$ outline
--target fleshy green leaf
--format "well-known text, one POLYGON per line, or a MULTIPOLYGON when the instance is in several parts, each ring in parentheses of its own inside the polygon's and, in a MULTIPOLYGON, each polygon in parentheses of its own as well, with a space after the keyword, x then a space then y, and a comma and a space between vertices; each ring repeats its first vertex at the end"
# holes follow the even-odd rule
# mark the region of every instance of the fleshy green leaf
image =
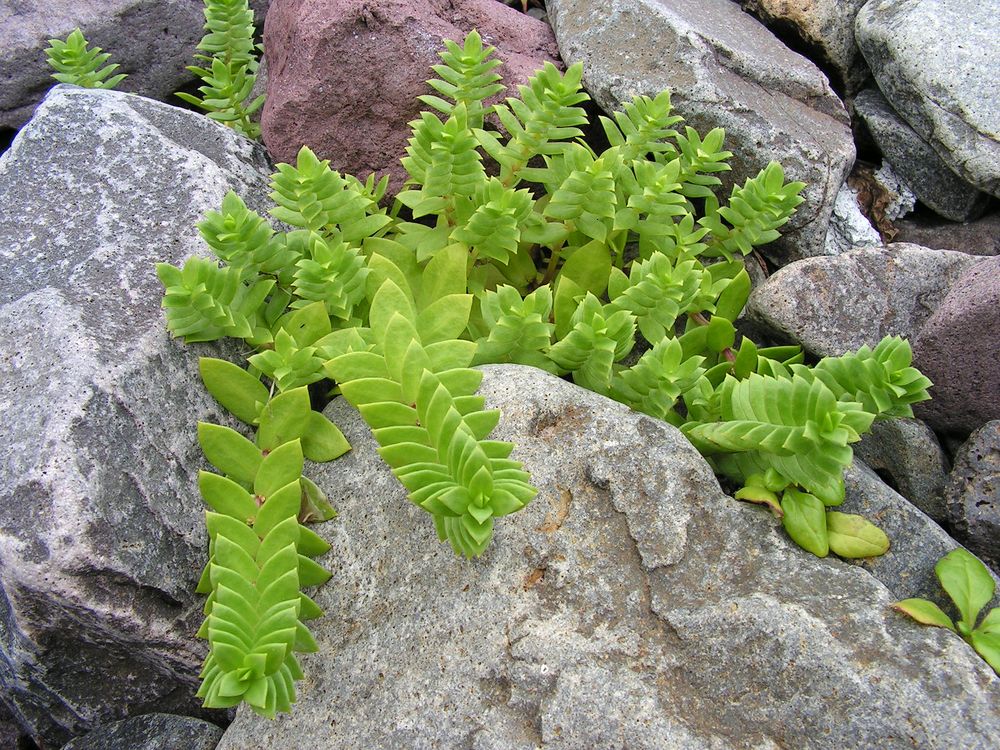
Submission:
POLYGON ((975 625, 978 612, 993 598, 995 583, 986 566, 964 548, 957 548, 940 560, 935 567, 935 572, 943 587, 955 604, 961 614, 961 623, 971 630, 975 625))
POLYGON ((911 617, 922 624, 946 628, 955 632, 955 627, 952 621, 935 603, 919 598, 913 598, 894 603, 892 607, 911 617))
POLYGON ((269 395, 268 389, 255 377, 242 368, 225 360, 203 357, 199 361, 201 377, 210 394, 224 407, 245 423, 254 424, 262 406, 268 401, 269 395))
POLYGON ((830 511, 827 515, 827 527, 830 551, 844 558, 858 558, 880 556, 889 550, 889 539, 882 530, 859 515, 830 511))

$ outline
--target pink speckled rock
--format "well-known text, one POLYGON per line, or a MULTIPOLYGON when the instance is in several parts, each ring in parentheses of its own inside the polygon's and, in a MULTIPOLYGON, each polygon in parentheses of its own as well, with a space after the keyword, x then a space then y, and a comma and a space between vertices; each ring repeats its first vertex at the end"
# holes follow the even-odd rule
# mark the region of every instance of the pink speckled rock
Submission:
POLYGON ((301 145, 307 145, 336 169, 364 177, 372 172, 391 175, 391 190, 397 190, 406 176, 399 162, 410 134, 408 124, 423 107, 415 97, 432 91, 426 84, 445 37, 460 42, 470 29, 477 28, 486 43, 496 47, 504 65, 498 70, 509 89, 523 82, 546 61, 559 59, 554 37, 548 25, 493 0, 277 0, 271 4, 264 31, 269 78, 262 124, 264 140, 275 161, 293 161, 301 145))
POLYGON ((941 431, 967 434, 989 421, 1000 419, 1000 266, 1000 256, 981 261, 970 268, 950 287, 948 294, 925 324, 914 344, 914 364, 935 383, 931 400, 915 406, 916 415, 941 431))

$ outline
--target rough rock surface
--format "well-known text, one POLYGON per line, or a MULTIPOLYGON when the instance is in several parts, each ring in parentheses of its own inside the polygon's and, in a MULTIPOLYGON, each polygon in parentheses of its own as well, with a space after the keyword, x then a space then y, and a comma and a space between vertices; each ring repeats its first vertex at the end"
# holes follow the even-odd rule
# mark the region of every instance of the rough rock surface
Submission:
POLYGON ((989 256, 1000 255, 1000 212, 993 212, 976 221, 960 224, 913 216, 896 222, 897 233, 896 241, 921 245, 929 248, 959 251, 974 255, 989 256))
MULTIPOLYGON (((867 570, 885 586, 896 600, 914 597, 923 597, 937 602, 948 611, 953 606, 935 576, 934 566, 939 559, 959 546, 938 524, 891 488, 860 460, 855 459, 854 464, 845 471, 846 500, 838 510, 862 515, 883 529, 890 538, 890 551, 883 556, 853 561, 852 563, 867 570)), ((993 574, 998 588, 990 606, 1000 605, 1000 578, 993 574)))
POLYGON ((411 504, 376 454, 374 443, 356 413, 337 402, 327 410, 353 442, 353 453, 321 468, 320 481, 341 513, 337 520, 318 528, 334 545, 325 561, 335 575, 315 596, 328 615, 313 626, 321 652, 301 659, 307 675, 293 713, 269 722, 241 709, 218 750, 260 750, 273 747, 376 748, 421 747, 520 748, 904 748, 987 747, 1000 730, 1000 680, 960 639, 944 631, 918 627, 888 608, 895 596, 863 569, 834 560, 814 558, 787 540, 767 511, 725 498, 707 465, 676 429, 534 369, 514 366, 489 366, 481 392, 503 414, 496 438, 517 440, 514 456, 523 461, 541 492, 529 507, 498 522, 494 542, 482 559, 465 563, 437 540, 429 517, 411 504))
POLYGON ((276 161, 293 161, 301 145, 307 145, 335 169, 364 177, 371 173, 391 175, 391 190, 398 190, 407 175, 399 163, 411 133, 408 125, 424 107, 415 97, 433 92, 426 84, 445 38, 460 42, 475 27, 504 63, 498 71, 514 96, 517 84, 522 84, 546 61, 559 59, 550 26, 493 0, 388 0, 376 4, 365 0, 274 0, 265 23, 264 39, 269 75, 266 104, 262 116, 263 138, 276 161))
POLYGON ((777 335, 795 342, 817 355, 838 355, 864 345, 875 346, 885 335, 915 336, 961 274, 981 259, 961 253, 928 249, 903 243, 892 243, 885 249, 860 250, 838 256, 804 259, 780 269, 750 295, 746 313, 750 320, 777 335))
POLYGON ((637 94, 654 95, 669 87, 676 112, 703 135, 720 125, 727 131, 726 147, 733 152, 732 172, 719 175, 730 185, 754 176, 773 159, 782 163, 787 179, 805 182, 804 202, 783 230, 784 237, 765 250, 780 261, 823 254, 828 224, 835 199, 856 156, 845 109, 832 91, 825 76, 809 61, 786 48, 761 24, 729 0, 683 0, 667 3, 656 0, 624 0, 612 3, 601 0, 550 0, 547 7, 565 63, 584 62, 584 85, 603 109, 616 109, 637 94))
POLYGON ((975 219, 983 213, 990 200, 988 195, 980 191, 955 174, 928 144, 901 118, 895 113, 877 89, 867 89, 858 95, 854 102, 855 109, 862 117, 884 157, 892 166, 893 172, 901 178, 921 202, 944 218, 959 222, 975 219))
POLYGON ((134 717, 103 726, 65 745, 61 750, 214 750, 224 732, 220 727, 205 721, 189 717, 154 713, 134 717))
MULTIPOLYGON (((20 128, 54 82, 44 52, 51 37, 63 39, 75 28, 80 27, 91 45, 101 47, 121 66, 117 71, 129 74, 118 89, 178 103, 171 94, 194 78, 184 67, 194 63, 195 48, 204 33, 203 3, 180 0, 35 0, 0 3, 0 128, 20 128)), ((257 22, 263 21, 269 0, 253 0, 257 22)))
POLYGON ((974 432, 956 455, 955 464, 944 490, 948 514, 956 538, 981 558, 996 571, 1000 571, 1000 420, 993 420, 974 432))
POLYGON ((825 69, 833 71, 836 84, 848 94, 855 92, 869 75, 867 66, 854 40, 854 24, 857 13, 867 0, 740 0, 741 5, 771 28, 789 35, 810 52, 809 56, 824 64, 825 69))
POLYGON ((917 406, 915 413, 938 430, 966 434, 993 419, 1000 419, 1000 281, 1000 257, 981 259, 952 284, 947 295, 930 316, 914 343, 914 363, 936 384, 931 393, 933 400, 917 406))
POLYGON ((860 209, 857 192, 845 183, 838 192, 825 241, 826 255, 837 255, 854 250, 876 248, 882 245, 881 237, 860 209))
POLYGON ((1000 0, 870 0, 857 15, 855 31, 857 41, 879 87, 897 113, 938 152, 957 174, 987 193, 1000 197, 1000 93, 995 85, 1000 57, 1000 40, 995 23, 1000 11, 1000 0))
POLYGON ((869 467, 889 477, 894 488, 922 511, 939 523, 943 523, 947 518, 942 491, 948 470, 947 459, 934 433, 919 419, 888 419, 875 421, 871 429, 854 448, 855 455, 869 467))
POLYGON ((217 409, 198 384, 197 353, 169 339, 160 307, 162 288, 154 273, 154 261, 176 262, 205 249, 194 223, 232 188, 261 210, 267 194, 267 159, 260 147, 207 118, 134 95, 61 86, 55 87, 0 161, 0 191, 5 201, 0 224, 0 404, 0 691, 20 723, 48 746, 58 746, 76 734, 132 711, 191 712, 202 647, 194 637, 202 606, 192 592, 204 559, 206 539, 195 479, 203 460, 193 436, 196 419, 218 419, 217 409))

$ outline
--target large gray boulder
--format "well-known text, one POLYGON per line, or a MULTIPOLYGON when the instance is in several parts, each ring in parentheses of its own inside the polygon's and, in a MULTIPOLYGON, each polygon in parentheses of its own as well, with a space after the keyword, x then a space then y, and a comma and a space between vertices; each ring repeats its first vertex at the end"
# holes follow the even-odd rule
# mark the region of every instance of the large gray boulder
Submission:
POLYGON ((872 88, 861 92, 854 101, 855 110, 865 121, 884 158, 890 163, 895 174, 900 177, 922 203, 941 216, 957 222, 974 219, 981 215, 991 198, 956 175, 944 160, 895 112, 877 89, 872 88))
POLYGON ((848 94, 854 93, 870 74, 854 38, 854 24, 857 13, 867 0, 739 0, 741 6, 763 21, 767 26, 794 38, 799 48, 809 49, 812 58, 823 64, 825 69, 832 71, 836 83, 848 94))
POLYGON ((847 113, 823 74, 812 63, 785 47, 759 22, 730 0, 683 0, 667 3, 656 0, 550 0, 547 6, 561 54, 567 64, 583 61, 585 87, 603 109, 614 110, 637 94, 654 95, 671 88, 676 112, 703 135, 720 125, 727 131, 726 147, 734 153, 732 172, 721 175, 729 185, 755 175, 773 159, 782 162, 787 179, 805 182, 804 202, 782 231, 785 236, 765 251, 780 261, 826 253, 824 241, 835 199, 856 156, 847 113))
POLYGON ((964 253, 928 249, 904 243, 893 243, 882 249, 859 250, 836 256, 804 259, 781 268, 751 294, 746 311, 747 317, 772 335, 799 344, 815 355, 839 355, 864 345, 874 347, 885 335, 915 336, 961 274, 981 259, 964 253))
POLYGON ((1000 0, 870 0, 856 16, 855 37, 881 91, 897 113, 966 181, 995 196, 1000 196, 1000 94, 995 84, 1000 68, 1000 37, 997 33, 1000 0))
MULTIPOLYGON (((158 99, 171 99, 173 92, 195 79, 185 66, 194 64, 195 48, 204 33, 203 3, 187 0, 32 0, 28 2, 6 2, 0 5, 0 128, 20 128, 53 83, 44 51, 50 38, 64 38, 78 26, 92 45, 103 48, 128 76, 118 88, 158 99)), ((253 0, 257 23, 262 23, 270 0, 253 0)))
POLYGON ((498 522, 493 544, 481 559, 466 563, 437 540, 429 517, 411 504, 376 452, 375 444, 356 412, 337 400, 327 410, 352 440, 352 453, 320 468, 317 478, 341 514, 318 529, 334 546, 324 561, 334 576, 315 596, 328 615, 311 626, 321 650, 301 659, 307 675, 292 714, 269 722, 241 708, 218 750, 262 750, 276 747, 371 748, 429 747, 510 748, 886 748, 988 747, 1000 732, 1000 680, 962 640, 950 632, 920 627, 888 608, 897 597, 865 570, 833 559, 819 559, 791 544, 767 510, 725 497, 708 466, 676 429, 540 371, 518 366, 487 366, 481 392, 503 415, 495 437, 516 441, 515 457, 523 461, 541 492, 528 508, 498 522))
POLYGON ((268 162, 261 148, 206 118, 130 94, 61 87, 55 87, 0 161, 0 264, 0 455, 0 693, 21 725, 47 746, 59 746, 74 735, 135 710, 196 711, 193 693, 204 647, 194 637, 203 603, 192 593, 205 557, 206 537, 195 475, 204 462, 194 437, 196 419, 219 419, 218 410, 199 382, 196 353, 168 338, 160 305, 162 290, 153 270, 155 261, 179 262, 193 253, 206 251, 194 223, 232 188, 260 210, 266 202, 268 162))

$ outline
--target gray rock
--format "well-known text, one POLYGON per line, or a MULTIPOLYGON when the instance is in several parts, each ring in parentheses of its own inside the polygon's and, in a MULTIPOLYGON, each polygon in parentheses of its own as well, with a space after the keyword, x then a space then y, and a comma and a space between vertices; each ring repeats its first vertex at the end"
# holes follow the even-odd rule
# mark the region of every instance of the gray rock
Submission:
MULTIPOLYGON (((196 419, 219 419, 218 409, 200 385, 195 352, 168 338, 160 305, 162 290, 153 268, 156 261, 180 262, 192 253, 206 251, 194 223, 232 188, 258 209, 266 204, 268 164, 263 149, 204 117, 130 94, 58 86, 52 91, 0 161, 0 190, 5 202, 0 224, 0 410, 0 648, 0 689, 20 722, 48 746, 57 746, 80 732, 139 708, 180 713, 197 709, 192 693, 204 647, 194 638, 202 604, 192 592, 204 560, 206 538, 195 476, 203 461, 195 437, 196 419)), ((203 347, 198 352, 219 356, 220 347, 203 347)))
POLYGON ((190 717, 154 713, 134 717, 102 726, 65 745, 61 750, 214 750, 222 736, 223 730, 214 724, 190 717))
MULTIPOLYGON (((954 613, 953 605, 943 590, 934 572, 934 565, 944 556, 959 546, 938 524, 882 481, 870 468, 856 458, 853 465, 845 471, 846 500, 838 510, 862 515, 883 529, 890 538, 890 551, 879 557, 856 560, 851 563, 868 571, 885 586, 896 600, 918 597, 934 600, 947 611, 954 613)), ((1000 605, 1000 578, 994 575, 998 591, 990 606, 1000 605)))
POLYGON ((942 217, 959 222, 974 219, 981 215, 989 203, 989 197, 955 174, 930 146, 901 118, 895 113, 877 89, 865 89, 854 101, 855 110, 861 115, 884 157, 892 166, 893 172, 901 178, 921 202, 942 217))
POLYGON ((801 345, 816 355, 838 355, 865 345, 874 346, 886 335, 914 336, 944 298, 950 286, 962 273, 980 259, 961 253, 928 249, 902 243, 892 243, 884 249, 860 250, 837 256, 805 259, 782 268, 751 293, 746 312, 748 318, 773 334, 801 345))
MULTIPOLYGON (((179 103, 171 94, 195 79, 184 67, 194 64, 195 47, 204 34, 203 3, 178 0, 77 0, 69 4, 63 0, 28 0, 2 3, 0 10, 0 127, 17 128, 24 124, 54 82, 44 52, 51 38, 63 39, 78 26, 92 46, 102 47, 121 66, 116 72, 129 74, 118 89, 179 103)), ((262 23, 270 0, 253 0, 257 22, 262 23)))
POLYGON ((218 750, 259 750, 276 747, 373 748, 423 747, 516 748, 913 748, 988 747, 1000 731, 1000 679, 951 632, 919 627, 888 608, 896 597, 863 569, 832 559, 820 560, 793 546, 766 510, 725 498, 706 463, 674 428, 534 369, 514 366, 489 366, 481 392, 503 415, 495 437, 517 441, 514 456, 523 462, 541 491, 530 507, 499 521, 492 546, 480 560, 465 563, 436 539, 430 519, 412 504, 376 454, 374 442, 356 413, 337 401, 327 410, 353 442, 351 455, 322 467, 320 481, 341 513, 337 520, 318 528, 334 545, 325 561, 335 576, 315 597, 328 614, 312 628, 321 651, 301 659, 307 675, 292 714, 272 723, 241 709, 218 750))
POLYGON ((893 108, 930 145, 953 170, 971 184, 992 195, 1000 196, 1000 95, 995 84, 1000 67, 1000 36, 996 32, 996 20, 1000 12, 999 0, 908 0, 870 0, 857 15, 855 29, 857 42, 871 69, 878 86, 893 108))
POLYGON ((787 179, 805 182, 804 202, 782 231, 785 236, 765 250, 781 264, 790 259, 824 254, 828 224, 836 196, 856 156, 846 113, 823 74, 811 62, 787 49, 763 25, 728 0, 684 0, 668 3, 651 0, 624 0, 612 3, 596 0, 550 0, 547 6, 562 56, 567 63, 583 62, 586 89, 604 110, 616 109, 637 94, 654 95, 669 87, 676 112, 702 134, 720 125, 727 130, 726 147, 734 153, 732 172, 721 175, 729 185, 755 175, 773 159, 782 162, 787 179))
POLYGON ((856 92, 870 74, 854 38, 854 23, 857 13, 867 0, 740 0, 740 5, 771 28, 794 37, 800 46, 808 48, 813 54, 808 56, 823 64, 825 69, 833 71, 836 83, 848 94, 856 92))
POLYGON ((930 248, 952 250, 980 256, 991 256, 1000 255, 1000 212, 993 212, 976 221, 959 224, 921 217, 912 216, 897 222, 895 227, 899 230, 895 239, 899 242, 906 242, 930 248))
POLYGON ((861 211, 855 190, 845 183, 838 192, 831 217, 825 244, 826 255, 837 255, 854 250, 880 247, 882 243, 880 235, 861 211))
POLYGON ((976 260, 950 287, 947 294, 924 325, 914 343, 914 363, 936 384, 931 391, 933 400, 916 406, 915 414, 939 431, 967 434, 989 421, 1000 418, 1000 321, 1000 256, 976 260))
POLYGON ((972 434, 956 455, 955 465, 944 489, 948 515, 956 538, 996 571, 1000 571, 1000 419, 989 422, 972 434))
POLYGON ((863 436, 861 441, 854 446, 855 455, 871 468, 891 478, 892 486, 903 496, 938 523, 944 523, 947 517, 942 490, 948 470, 947 459, 934 433, 919 419, 887 419, 874 422, 871 431, 863 436))
POLYGON ((917 196, 905 181, 901 180, 888 162, 884 162, 873 174, 873 179, 879 186, 882 194, 886 196, 887 201, 883 208, 885 218, 891 222, 908 215, 915 207, 917 196))

